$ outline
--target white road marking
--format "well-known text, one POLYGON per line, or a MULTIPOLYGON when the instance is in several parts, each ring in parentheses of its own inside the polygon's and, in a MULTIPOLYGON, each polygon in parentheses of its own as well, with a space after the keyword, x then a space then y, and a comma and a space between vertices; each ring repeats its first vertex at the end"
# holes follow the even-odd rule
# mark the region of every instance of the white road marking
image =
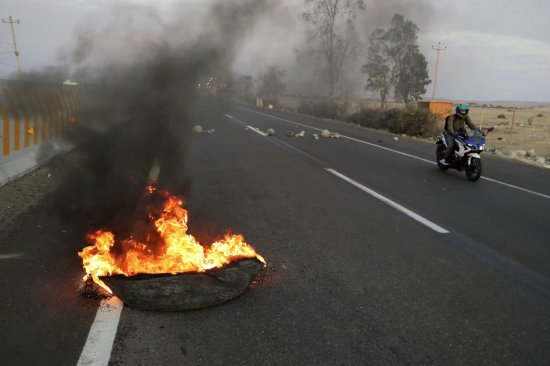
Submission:
POLYGON ((245 124, 247 123, 239 119, 228 114, 225 114, 226 117, 230 119, 234 120, 246 125, 246 129, 247 128, 265 137, 268 136, 268 133, 262 131, 258 128, 247 125, 245 124))
POLYGON ((151 168, 149 173, 148 178, 149 183, 153 183, 158 181, 158 179, 160 172, 160 159, 157 157, 154 161, 151 168))
POLYGON ((550 199, 550 195, 548 195, 534 191, 524 188, 507 183, 490 178, 482 176, 481 179, 483 179, 489 181, 506 186, 507 187, 519 190, 528 193, 542 197, 548 199, 550 199))
MULTIPOLYGON (((433 164, 437 164, 427 159, 426 159, 406 153, 393 149, 372 143, 350 137, 339 133, 342 138, 347 139, 364 144, 375 147, 405 156, 419 160, 433 164)), ((274 116, 246 108, 241 108, 248 111, 259 114, 290 123, 300 126, 308 128, 319 131, 323 131, 324 130, 315 127, 300 123, 286 119, 274 116)))
MULTIPOLYGON (((393 149, 383 146, 361 140, 341 134, 340 135, 341 137, 353 141, 388 151, 404 156, 425 162, 434 165, 436 164, 436 162, 420 157, 393 149)), ((521 187, 508 183, 487 177, 483 176, 482 175, 481 179, 485 180, 527 193, 539 196, 550 200, 550 195, 548 195, 521 187)), ((247 108, 240 108, 257 114, 262 115, 304 127, 319 131, 322 131, 322 129, 307 125, 283 118, 274 116, 247 108)))
POLYGON ((94 321, 90 330, 86 343, 78 361, 77 365, 82 366, 86 365, 93 366, 104 366, 108 365, 118 325, 121 312, 124 304, 115 296, 101 302, 94 321))
POLYGON ((334 170, 329 168, 325 168, 326 171, 353 185, 377 199, 385 203, 403 213, 433 230, 437 232, 442 234, 446 234, 450 233, 449 231, 423 217, 401 205, 395 202, 371 189, 338 172, 334 170))
MULTIPOLYGON (((101 302, 88 336, 86 343, 79 359, 77 366, 82 366, 86 365, 93 366, 107 366, 110 358, 113 344, 115 338, 119 320, 123 305, 122 301, 114 296, 101 302)), ((151 166, 148 178, 150 183, 154 182, 158 179, 161 169, 160 159, 157 157, 151 166)))
POLYGON ((262 132, 259 128, 251 127, 253 126, 248 126, 246 127, 253 131, 265 137, 269 135, 268 134, 264 132, 262 132))
POLYGON ((25 254, 19 253, 11 253, 9 254, 0 254, 0 260, 15 259, 20 258, 25 254))
MULTIPOLYGON (((417 221, 427 226, 431 229, 439 233, 445 234, 449 233, 449 231, 419 215, 403 206, 389 199, 353 180, 330 168, 324 168, 325 170, 351 184, 355 186, 374 197, 407 215, 417 221)), ((281 141, 284 144, 299 153, 309 158, 312 158, 317 161, 318 160, 301 151, 281 141)), ((250 126, 246 127, 265 136, 262 132, 250 126)), ((246 123, 236 118, 226 114, 228 118, 244 123, 246 123)))

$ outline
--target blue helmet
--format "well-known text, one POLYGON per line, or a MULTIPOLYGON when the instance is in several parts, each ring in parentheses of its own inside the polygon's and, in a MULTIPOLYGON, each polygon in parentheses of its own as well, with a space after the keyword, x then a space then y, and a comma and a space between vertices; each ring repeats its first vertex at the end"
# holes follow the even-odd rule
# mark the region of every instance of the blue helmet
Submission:
POLYGON ((456 113, 460 115, 467 115, 470 109, 468 105, 466 104, 459 104, 456 108, 456 113))

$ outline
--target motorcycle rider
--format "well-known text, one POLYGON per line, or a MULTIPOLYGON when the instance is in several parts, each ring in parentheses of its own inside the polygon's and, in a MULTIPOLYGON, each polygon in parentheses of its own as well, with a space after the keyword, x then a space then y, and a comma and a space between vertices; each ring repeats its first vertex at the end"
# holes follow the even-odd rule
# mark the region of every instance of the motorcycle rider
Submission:
POLYGON ((465 104, 459 104, 455 110, 455 114, 449 115, 446 119, 444 135, 447 145, 443 158, 439 162, 444 165, 449 165, 449 159, 455 147, 455 138, 459 135, 467 135, 466 124, 471 129, 476 130, 478 129, 471 119, 468 115, 469 110, 469 106, 465 104))

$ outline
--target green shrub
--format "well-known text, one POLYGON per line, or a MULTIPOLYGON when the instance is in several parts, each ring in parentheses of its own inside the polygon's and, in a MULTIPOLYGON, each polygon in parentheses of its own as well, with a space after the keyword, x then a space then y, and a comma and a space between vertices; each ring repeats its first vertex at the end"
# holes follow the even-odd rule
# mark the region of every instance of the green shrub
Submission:
POLYGON ((437 123, 437 119, 428 109, 420 109, 411 106, 403 109, 399 109, 398 119, 391 122, 389 128, 390 132, 399 133, 404 133, 413 136, 432 136, 436 135, 438 131, 437 123))
POLYGON ((536 116, 539 117, 543 117, 545 116, 541 113, 540 113, 536 116))
POLYGON ((354 123, 360 124, 361 126, 378 129, 387 129, 387 119, 389 119, 389 113, 397 114, 397 110, 386 110, 386 111, 379 109, 364 108, 359 112, 352 115, 347 118, 347 121, 354 123))
POLYGON ((506 115, 504 114, 500 114, 496 117, 499 119, 506 119, 506 115))

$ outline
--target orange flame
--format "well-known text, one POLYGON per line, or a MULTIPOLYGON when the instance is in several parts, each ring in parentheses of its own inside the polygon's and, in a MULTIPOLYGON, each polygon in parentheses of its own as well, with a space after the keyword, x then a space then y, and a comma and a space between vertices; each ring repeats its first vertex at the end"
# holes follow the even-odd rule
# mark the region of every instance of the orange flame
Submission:
MULTIPOLYGON (((113 233, 100 230, 88 235, 88 239, 93 245, 86 247, 78 254, 83 260, 83 265, 88 276, 92 277, 93 281, 111 293, 109 287, 98 277, 120 274, 131 276, 138 274, 201 272, 214 268, 218 268, 232 261, 243 258, 257 258, 265 264, 265 260, 248 244, 244 240, 243 235, 236 235, 226 234, 223 240, 215 242, 206 250, 193 236, 187 233, 188 214, 184 208, 182 200, 166 192, 159 192, 165 199, 162 210, 156 219, 153 214, 149 212, 149 219, 153 221, 157 232, 153 235, 147 235, 145 240, 138 240, 133 237, 117 242, 113 233), (123 250, 113 250, 116 242, 117 248, 123 250)), ((157 191, 153 186, 148 186, 147 190, 150 195, 157 191)))

